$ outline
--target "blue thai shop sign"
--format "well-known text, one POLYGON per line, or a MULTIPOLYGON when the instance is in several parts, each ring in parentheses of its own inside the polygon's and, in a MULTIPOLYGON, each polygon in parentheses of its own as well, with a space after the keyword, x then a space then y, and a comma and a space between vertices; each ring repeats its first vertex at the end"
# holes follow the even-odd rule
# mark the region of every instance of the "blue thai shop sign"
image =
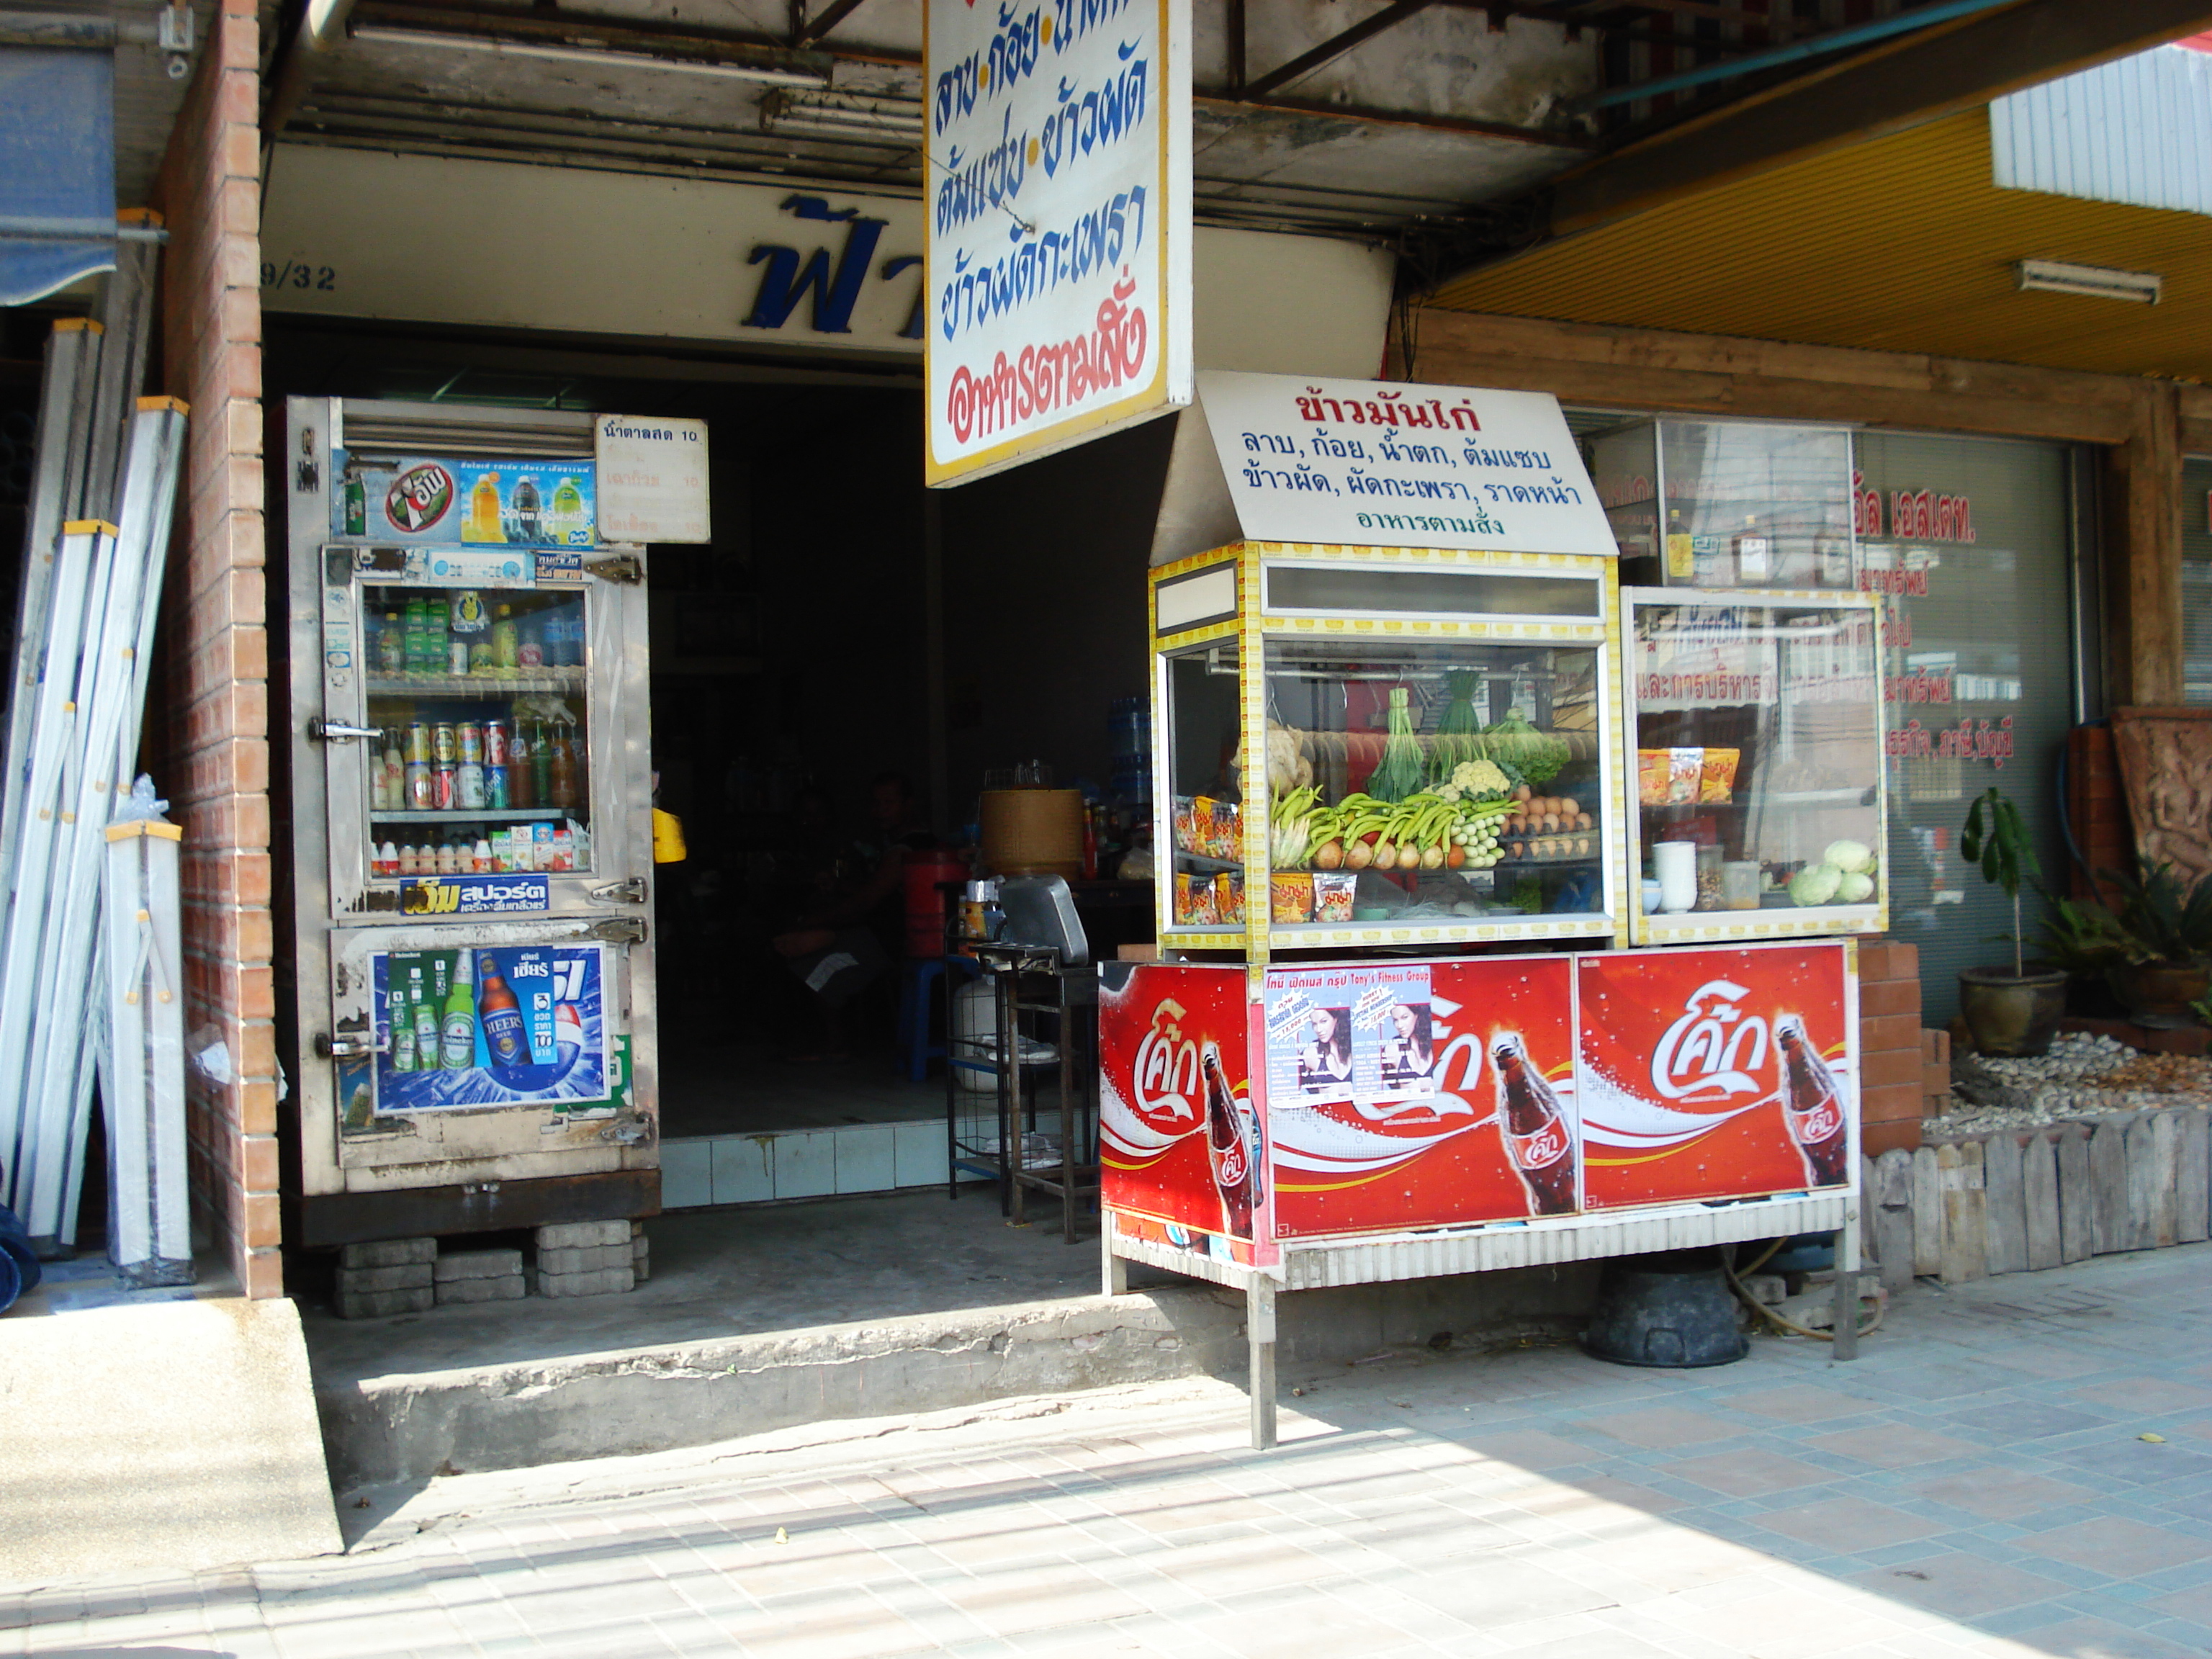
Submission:
POLYGON ((40 299, 88 275, 114 267, 115 215, 112 54, 105 51, 32 47, 0 47, 0 303, 16 305, 40 299))

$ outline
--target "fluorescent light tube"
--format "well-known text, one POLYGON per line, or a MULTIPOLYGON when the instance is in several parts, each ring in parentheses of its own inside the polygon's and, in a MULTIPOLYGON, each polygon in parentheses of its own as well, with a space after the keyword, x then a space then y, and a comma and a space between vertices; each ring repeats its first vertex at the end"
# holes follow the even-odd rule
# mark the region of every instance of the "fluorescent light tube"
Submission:
POLYGON ((2018 290, 2061 293, 2148 304, 2159 303, 2162 291, 2162 278, 2157 275, 2048 260, 2022 259, 2014 265, 2018 290))
POLYGON ((921 103, 844 93, 778 91, 762 100, 760 125, 763 132, 801 131, 861 138, 897 138, 919 143, 923 138, 923 113, 921 103))
POLYGON ((822 75, 734 63, 723 63, 596 47, 547 46, 509 41, 481 35, 363 24, 352 31, 352 40, 407 46, 433 46, 606 67, 647 68, 707 75, 772 86, 818 88, 825 83, 822 75))

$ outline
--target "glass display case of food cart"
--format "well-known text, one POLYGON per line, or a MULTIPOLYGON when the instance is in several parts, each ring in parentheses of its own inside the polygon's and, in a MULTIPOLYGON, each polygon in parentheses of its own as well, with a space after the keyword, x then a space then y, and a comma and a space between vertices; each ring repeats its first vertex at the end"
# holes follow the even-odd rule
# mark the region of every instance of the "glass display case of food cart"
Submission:
POLYGON ((1626 896, 1634 944, 1660 944, 1879 933, 1887 927, 1880 604, 1873 596, 1803 592, 1704 592, 1630 588, 1623 591, 1623 739, 1633 808, 1628 821, 1632 879, 1626 896))
POLYGON ((1256 963, 1274 952, 1613 936, 1619 928, 1624 796, 1610 637, 1618 593, 1612 560, 1600 556, 1241 543, 1160 568, 1153 573, 1157 823, 1163 825, 1158 938, 1170 950, 1237 950, 1256 963))

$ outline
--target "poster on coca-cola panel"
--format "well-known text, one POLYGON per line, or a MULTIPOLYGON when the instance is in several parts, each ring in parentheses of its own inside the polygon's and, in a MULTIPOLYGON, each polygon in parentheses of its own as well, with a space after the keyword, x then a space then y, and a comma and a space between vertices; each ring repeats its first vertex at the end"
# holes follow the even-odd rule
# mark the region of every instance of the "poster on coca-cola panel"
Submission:
POLYGON ((1246 976, 1242 966, 1101 963, 1099 1124, 1103 1202, 1109 1208, 1149 1219, 1144 1235, 1218 1259, 1265 1265, 1274 1260, 1267 1220, 1266 1133, 1251 1085, 1246 976))
POLYGON ((1398 963, 1270 971, 1265 987, 1266 1120, 1277 1237, 1322 1237, 1572 1212, 1577 1208, 1571 967, 1567 957, 1498 958, 1452 963, 1398 963))
POLYGON ((1808 1190, 1848 1184, 1857 1095, 1845 945, 1841 943, 1728 949, 1662 949, 1578 957, 1581 1061, 1579 1093, 1585 1206, 1595 1209, 1808 1190))

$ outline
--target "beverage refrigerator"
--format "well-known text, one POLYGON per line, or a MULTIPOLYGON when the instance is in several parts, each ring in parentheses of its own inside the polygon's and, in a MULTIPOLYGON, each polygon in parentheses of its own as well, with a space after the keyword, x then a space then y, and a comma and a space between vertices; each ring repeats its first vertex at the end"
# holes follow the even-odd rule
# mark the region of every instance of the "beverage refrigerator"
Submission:
POLYGON ((647 645, 642 549, 601 544, 595 520, 592 416, 295 398, 287 406, 289 629, 288 727, 293 1052, 287 1061, 297 1124, 288 1238, 309 1246, 641 1216, 658 1207, 647 645))
MULTIPOLYGON (((1443 389, 1290 382, 1268 429, 1266 376, 1234 376, 1218 402, 1201 376, 1198 442, 1178 433, 1163 521, 1246 534, 1194 552, 1157 544, 1150 583, 1158 941, 1156 958, 1100 965, 1102 1245, 1109 1294, 1133 1260, 1244 1291, 1253 1352, 1255 1442, 1272 1442, 1274 1293, 1835 1231, 1840 1267, 1856 1267, 1857 936, 1884 927, 1879 612, 1856 594, 1622 589, 1605 520, 1581 520, 1579 545, 1516 548, 1511 513, 1476 509, 1488 547, 1461 545, 1474 519, 1336 512, 1326 496, 1376 478, 1328 472, 1324 457, 1417 454, 1449 483, 1461 448, 1346 433, 1345 410, 1393 417, 1443 401, 1443 389), (1239 489, 1208 501, 1176 470, 1299 489, 1314 539, 1261 539, 1283 514, 1239 489), (1407 545, 1319 539, 1347 524, 1413 530, 1407 545), (1279 457, 1266 471, 1243 460, 1255 447, 1279 457)), ((1550 483, 1528 495, 1597 503, 1558 410, 1491 412, 1481 392, 1461 397, 1484 423, 1460 477, 1497 456, 1540 455, 1550 483), (1534 434, 1510 450, 1486 434, 1510 417, 1534 434)))

